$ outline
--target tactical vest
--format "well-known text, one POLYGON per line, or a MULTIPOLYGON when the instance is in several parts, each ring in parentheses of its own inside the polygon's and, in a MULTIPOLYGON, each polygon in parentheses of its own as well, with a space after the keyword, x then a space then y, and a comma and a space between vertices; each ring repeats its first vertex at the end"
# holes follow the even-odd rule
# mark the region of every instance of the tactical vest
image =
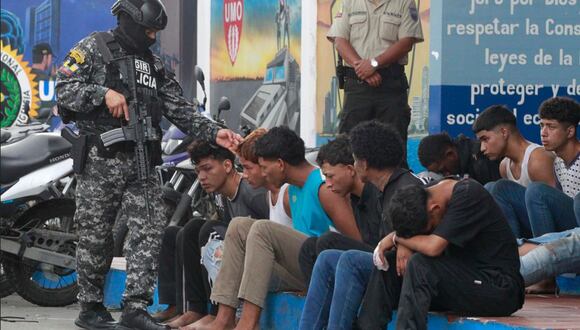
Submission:
MULTIPOLYGON (((151 116, 154 127, 158 127, 162 117, 162 103, 158 96, 157 89, 163 76, 163 64, 158 60, 153 58, 149 59, 135 56, 135 67, 137 83, 137 89, 136 94, 138 99, 141 103, 146 105, 148 114, 151 116)), ((127 103, 134 102, 131 91, 127 90, 125 82, 126 77, 121 76, 118 65, 114 60, 124 56, 120 45, 110 33, 106 32, 94 32, 92 35, 95 39, 97 43, 97 49, 102 56, 104 61, 107 73, 104 86, 121 93, 125 96, 127 103)), ((59 111, 65 123, 72 121, 89 121, 93 122, 97 125, 104 125, 116 127, 121 127, 121 120, 113 118, 104 102, 103 105, 88 113, 73 112, 67 109, 59 107, 59 111)))

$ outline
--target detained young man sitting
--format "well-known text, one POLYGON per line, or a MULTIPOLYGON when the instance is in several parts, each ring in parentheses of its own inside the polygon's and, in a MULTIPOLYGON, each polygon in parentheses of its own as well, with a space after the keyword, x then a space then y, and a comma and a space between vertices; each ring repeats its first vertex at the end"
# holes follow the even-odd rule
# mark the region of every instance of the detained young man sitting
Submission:
POLYGON ((533 182, 526 188, 524 200, 518 202, 526 207, 533 237, 537 237, 547 233, 569 230, 580 226, 580 215, 574 215, 574 197, 580 203, 580 141, 577 136, 580 119, 580 104, 573 99, 562 97, 547 99, 539 108, 541 141, 545 149, 556 154, 553 169, 557 180, 556 188, 541 182, 533 182))
POLYGON ((452 139, 446 132, 429 135, 425 137, 420 141, 418 149, 418 157, 421 165, 428 170, 428 175, 433 177, 433 179, 440 179, 447 176, 456 175, 460 177, 469 177, 483 184, 499 180, 501 177, 499 171, 500 159, 491 160, 481 152, 480 142, 472 139, 461 134, 457 137, 452 139))
MULTIPOLYGON (((243 168, 242 177, 254 188, 265 187, 268 191, 268 199, 270 220, 281 224, 290 227, 292 226, 292 220, 289 215, 290 214, 287 189, 288 185, 286 184, 279 188, 268 182, 260 169, 258 162, 258 158, 255 153, 255 142, 266 133, 265 129, 259 128, 244 138, 243 142, 238 147, 237 152, 240 163, 243 168)), ((251 224, 258 220, 251 218, 245 217, 233 218, 228 227, 228 231, 238 232, 243 231, 247 233, 251 224)), ((202 252, 202 260, 211 259, 219 259, 223 258, 223 248, 226 242, 220 241, 210 249, 207 245, 202 252)), ((213 321, 215 315, 209 314, 189 325, 179 328, 186 330, 199 328, 213 321)), ((221 262, 208 263, 214 265, 213 267, 204 262, 204 266, 211 268, 207 273, 210 273, 211 283, 215 283, 221 262)), ((228 237, 227 232, 225 237, 228 237)))
MULTIPOLYGON (((339 251, 341 250, 323 250, 319 255, 315 264, 305 304, 300 323, 300 329, 350 329, 355 318, 369 278, 373 268, 372 253, 359 250, 339 251)), ((358 176, 367 184, 371 184, 381 191, 379 204, 381 218, 369 222, 379 221, 379 233, 381 238, 393 231, 387 211, 394 193, 402 187, 409 185, 422 185, 421 181, 407 170, 400 167, 403 154, 402 142, 397 132, 391 127, 378 122, 365 122, 356 126, 350 133, 350 142, 355 162, 354 166, 358 176)), ((410 256, 410 252, 401 250, 399 256, 402 260, 410 256)))
POLYGON ((400 189, 394 196, 389 209, 394 231, 380 242, 375 253, 375 264, 384 270, 374 270, 372 275, 382 280, 381 288, 368 287, 361 308, 358 324, 362 329, 384 329, 391 319, 393 309, 397 309, 397 329, 427 329, 428 310, 447 311, 469 316, 508 316, 522 307, 524 299, 524 284, 520 271, 520 262, 515 238, 501 210, 487 191, 476 181, 469 179, 445 179, 429 187, 411 186, 400 189), (397 264, 397 250, 402 248, 417 252, 403 265, 397 264))
POLYGON ((348 199, 340 196, 325 188, 321 170, 306 162, 304 142, 296 133, 286 127, 274 127, 256 142, 255 151, 258 156, 260 166, 268 181, 279 188, 285 183, 290 184, 288 191, 293 229, 269 220, 261 220, 253 222, 236 219, 226 234, 222 266, 212 291, 211 300, 219 304, 219 311, 215 321, 199 329, 254 329, 257 325, 269 289, 279 290, 300 291, 306 290, 306 282, 300 269, 298 254, 303 242, 310 236, 317 236, 325 232, 332 226, 342 233, 356 240, 361 240, 348 199), (239 323, 235 325, 235 311, 239 304, 243 300, 243 311, 239 323))
POLYGON ((525 139, 517 127, 515 115, 504 106, 495 105, 488 108, 479 115, 472 127, 481 144, 481 151, 491 160, 503 159, 500 165, 500 173, 503 179, 485 185, 486 189, 490 192, 505 215, 514 234, 518 238, 526 238, 533 237, 525 205, 519 203, 525 199, 526 188, 533 182, 542 182, 551 186, 555 186, 555 179, 553 171, 545 170, 553 167, 554 155, 540 146, 525 139))
POLYGON ((223 216, 217 221, 209 221, 205 219, 192 219, 182 227, 170 226, 165 229, 159 260, 159 292, 160 302, 171 305, 167 312, 156 316, 165 318, 176 311, 178 315, 169 321, 168 325, 173 328, 193 323, 208 314, 217 313, 217 307, 208 308, 210 289, 207 273, 204 266, 199 262, 202 258, 201 250, 210 240, 210 236, 219 238, 224 236, 229 223, 232 218, 238 216, 248 216, 254 218, 266 218, 270 215, 267 200, 267 191, 262 187, 254 187, 236 171, 234 164, 235 155, 227 149, 209 143, 205 141, 198 140, 193 142, 188 149, 191 159, 195 163, 197 176, 203 189, 209 193, 216 193, 221 198, 224 209, 223 216))
POLYGON ((364 183, 356 172, 348 135, 340 135, 333 140, 322 146, 317 155, 317 162, 326 178, 326 187, 335 193, 350 199, 356 222, 362 237, 362 241, 352 239, 335 231, 329 231, 318 237, 310 237, 303 244, 300 251, 300 265, 307 281, 309 283, 314 265, 318 255, 323 251, 328 249, 347 250, 352 249, 371 252, 381 239, 380 232, 381 223, 379 190, 370 182, 364 183))

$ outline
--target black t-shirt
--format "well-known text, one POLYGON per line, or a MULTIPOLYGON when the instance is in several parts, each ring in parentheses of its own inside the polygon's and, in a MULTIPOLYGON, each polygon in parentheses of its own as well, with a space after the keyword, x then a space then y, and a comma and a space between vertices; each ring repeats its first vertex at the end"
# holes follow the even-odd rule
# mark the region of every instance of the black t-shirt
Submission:
POLYGON ((371 182, 364 185, 361 197, 351 194, 351 205, 353 209, 356 222, 364 243, 365 243, 371 246, 376 246, 381 238, 380 233, 381 213, 380 214, 379 200, 380 192, 371 182))
POLYGON ((445 252, 447 255, 458 258, 474 266, 478 269, 494 273, 500 273, 509 275, 514 278, 521 279, 519 274, 520 264, 516 240, 501 210, 487 191, 477 182, 471 179, 464 179, 455 184, 446 212, 441 222, 432 233, 447 240, 449 244, 445 252))
POLYGON ((458 175, 463 176, 467 174, 471 178, 477 181, 483 185, 489 182, 500 180, 499 166, 502 159, 495 160, 491 160, 480 151, 480 142, 477 140, 473 140, 461 134, 454 140, 458 153, 460 166, 458 175))
POLYGON ((220 196, 225 210, 224 218, 221 220, 227 223, 229 223, 233 217, 250 217, 254 219, 269 219, 269 207, 267 198, 267 191, 264 187, 257 188, 253 188, 245 179, 241 179, 238 188, 237 192, 233 199, 229 199, 224 196, 220 196))
POLYGON ((381 238, 387 235, 393 231, 392 222, 390 218, 389 210, 390 202, 396 191, 401 188, 410 185, 422 185, 423 183, 419 178, 412 174, 409 170, 397 167, 391 175, 388 181, 379 195, 380 200, 378 205, 381 216, 380 233, 381 238))

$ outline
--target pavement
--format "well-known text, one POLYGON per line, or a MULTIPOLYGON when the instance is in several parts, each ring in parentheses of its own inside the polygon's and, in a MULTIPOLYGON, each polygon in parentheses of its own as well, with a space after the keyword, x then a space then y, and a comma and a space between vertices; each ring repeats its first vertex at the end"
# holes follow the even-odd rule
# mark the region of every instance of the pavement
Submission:
MULTIPOLYGON (((81 329, 74 325, 74 320, 77 316, 80 310, 79 304, 75 304, 64 307, 41 307, 28 302, 17 295, 12 295, 1 299, 0 316, 1 316, 0 327, 3 330, 56 330, 81 329)), ((113 318, 118 319, 121 313, 119 312, 112 312, 113 318)))

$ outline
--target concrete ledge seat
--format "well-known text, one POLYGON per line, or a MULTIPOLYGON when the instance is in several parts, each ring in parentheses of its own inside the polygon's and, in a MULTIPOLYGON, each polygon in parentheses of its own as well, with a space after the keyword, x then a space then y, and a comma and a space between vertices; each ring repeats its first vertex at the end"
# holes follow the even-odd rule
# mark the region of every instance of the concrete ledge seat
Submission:
MULTIPOLYGON (((559 287, 561 296, 549 295, 527 295, 524 307, 513 315, 509 317, 486 318, 472 317, 462 317, 441 313, 429 313, 428 320, 428 329, 553 329, 565 329, 580 328, 580 276, 570 275, 563 275, 556 278, 559 287)), ((260 321, 260 329, 297 329, 306 298, 295 293, 277 293, 268 295, 265 308, 260 321)), ((119 309, 126 279, 124 260, 115 260, 106 280, 104 303, 108 309, 119 309)), ((153 304, 148 308, 151 313, 166 309, 167 305, 159 305, 156 287, 153 304)), ((389 325, 387 329, 395 329, 396 319, 396 311, 393 320, 389 325)))

